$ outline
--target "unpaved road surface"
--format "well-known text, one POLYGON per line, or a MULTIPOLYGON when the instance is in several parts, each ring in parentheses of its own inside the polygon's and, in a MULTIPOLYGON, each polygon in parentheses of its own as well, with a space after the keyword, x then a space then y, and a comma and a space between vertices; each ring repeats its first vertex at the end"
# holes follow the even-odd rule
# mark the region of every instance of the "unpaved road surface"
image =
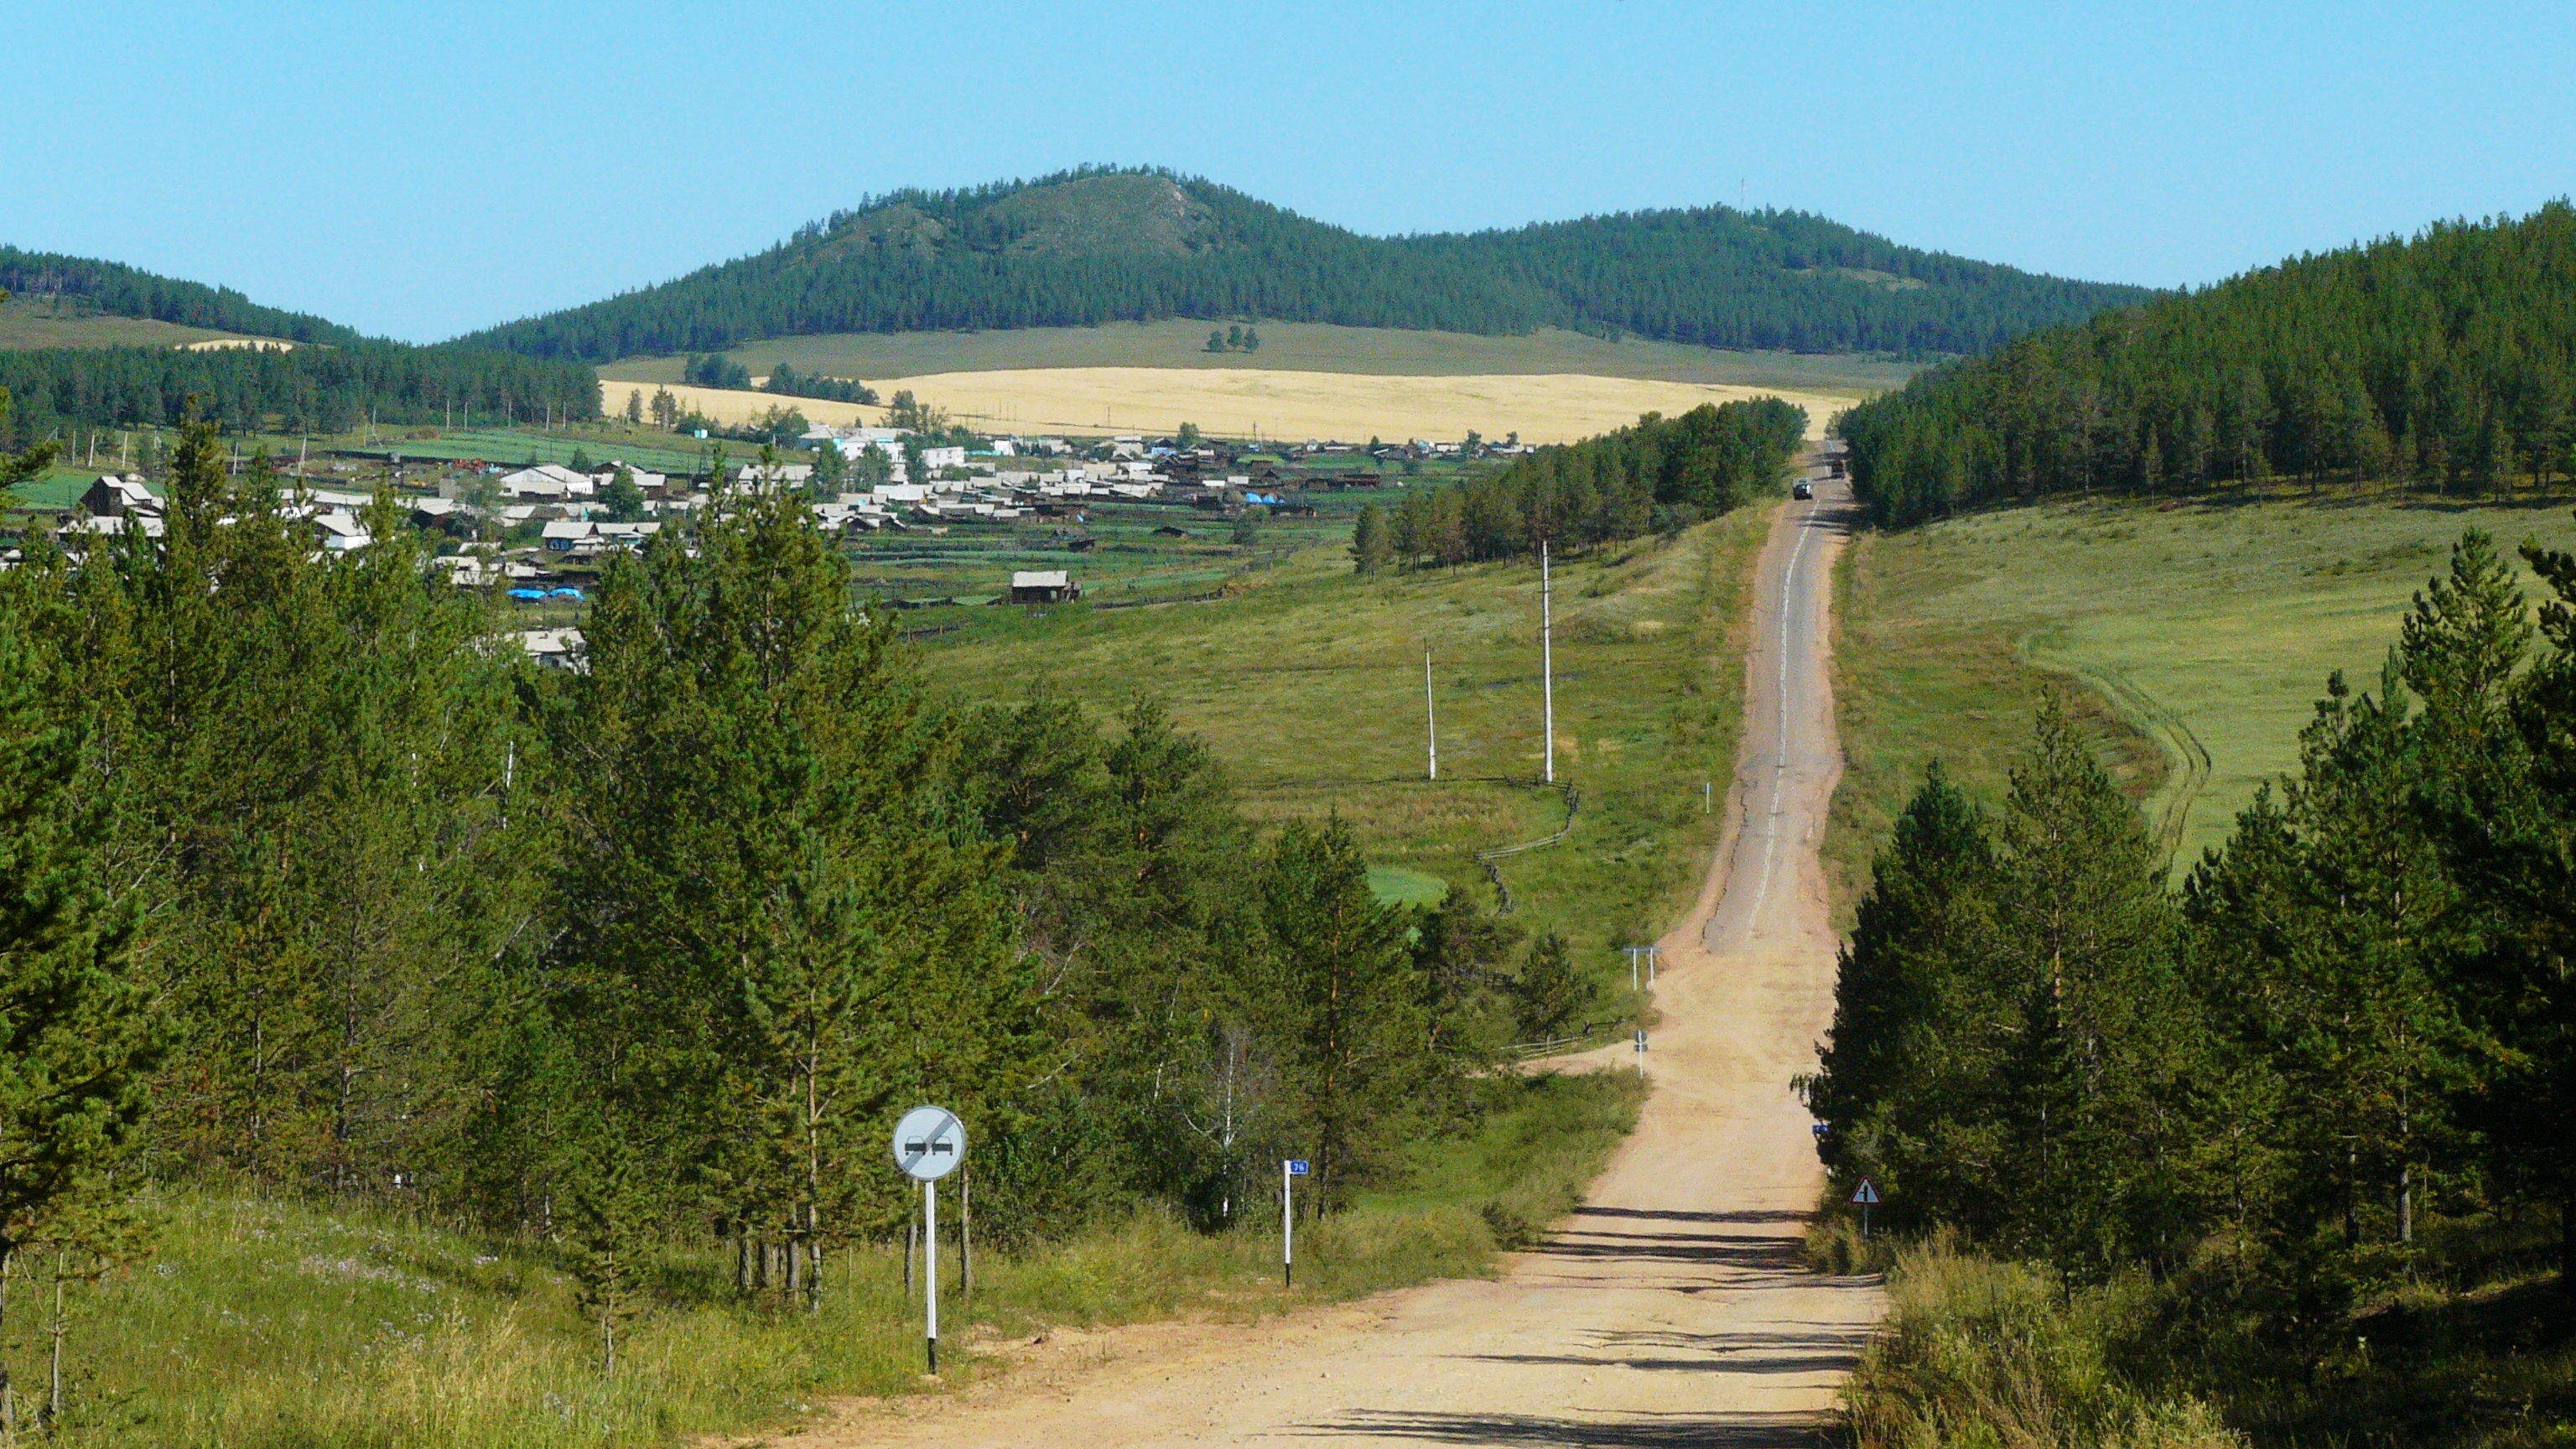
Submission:
POLYGON ((1647 1055, 1657 1090, 1583 1208, 1496 1280, 1441 1283, 1256 1325, 1161 1324, 1088 1335, 986 1387, 958 1396, 857 1408, 797 1444, 1081 1449, 1218 1444, 1468 1445, 1750 1449, 1816 1443, 1881 1300, 1870 1282, 1812 1275, 1799 1262, 1800 1233, 1822 1183, 1805 1112, 1788 1089, 1830 1021, 1834 944, 1816 846, 1839 769, 1827 673, 1831 566, 1850 514, 1837 482, 1817 502, 1787 504, 1762 560, 1730 839, 1690 920, 1663 941, 1659 1025, 1647 1055))

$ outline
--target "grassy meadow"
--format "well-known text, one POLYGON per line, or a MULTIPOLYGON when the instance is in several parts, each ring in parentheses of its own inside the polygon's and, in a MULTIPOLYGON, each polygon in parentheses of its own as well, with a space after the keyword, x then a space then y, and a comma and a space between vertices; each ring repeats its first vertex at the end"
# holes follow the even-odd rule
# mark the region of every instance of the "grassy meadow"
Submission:
POLYGON ((168 346, 235 338, 243 335, 147 319, 101 314, 83 307, 76 299, 27 298, 0 308, 0 350, 168 346))
MULTIPOLYGON (((1613 340, 1549 327, 1524 335, 1485 336, 1450 332, 1278 322, 1259 322, 1260 350, 1211 353, 1204 347, 1211 324, 1197 319, 1165 319, 1142 324, 980 331, 824 334, 745 342, 729 351, 759 375, 784 362, 802 372, 870 380, 973 371, 1109 367, 1258 369, 1409 376, 1491 373, 1566 374, 1860 393, 1901 387, 1922 364, 1852 355, 1730 351, 1634 338, 1613 340)), ((603 375, 652 382, 678 382, 683 372, 680 357, 635 357, 603 367, 603 375)))
MULTIPOLYGON (((596 1329, 582 1317, 565 1263, 550 1244, 484 1240, 392 1211, 335 1210, 254 1196, 180 1190, 146 1200, 159 1229, 157 1256, 66 1291, 66 1413, 57 1442, 173 1449, 299 1449, 319 1445, 494 1449, 656 1445, 795 1422, 837 1396, 922 1392, 920 1305, 906 1294, 900 1246, 843 1251, 828 1263, 825 1305, 817 1314, 743 1306, 730 1291, 730 1260, 717 1244, 668 1250, 645 1269, 650 1305, 626 1329, 617 1373, 601 1373, 596 1329)), ((943 1366, 949 1387, 968 1386, 1007 1367, 1006 1346, 1050 1327, 1104 1325, 1175 1316, 1239 1320, 1438 1278, 1485 1274, 1495 1267, 1497 1240, 1564 1211, 1633 1123, 1643 1090, 1632 1077, 1608 1074, 1494 1079, 1477 1132, 1416 1148, 1410 1179, 1364 1196, 1350 1212, 1299 1227, 1297 1288, 1279 1285, 1274 1218, 1255 1212, 1243 1230, 1206 1236, 1151 1214, 1108 1221, 1072 1241, 1018 1255, 977 1249, 972 1296, 962 1292, 952 1217, 944 1211, 943 1366)), ((5 1344, 24 1414, 43 1394, 51 1293, 48 1269, 19 1259, 5 1344)))
POLYGON ((1843 910, 1866 884, 1867 863, 1931 757, 1941 758, 1985 799, 2000 799, 2005 768, 2025 743, 2038 691, 2053 680, 2074 682, 2079 701, 2100 720, 2104 747, 2175 853, 2177 871, 2223 840, 2259 785, 2296 767, 2298 738, 2334 669, 2371 691, 2414 591, 2447 566, 2449 547, 2467 527, 2485 527, 2509 549, 2526 537, 2576 547, 2568 500, 2473 501, 2391 490, 2338 490, 2313 497, 2287 486, 2184 503, 2070 502, 1990 511, 1853 540, 1839 582, 1838 710, 1849 767, 1825 847, 1843 910))
MULTIPOLYGON (((1538 570, 1534 563, 1495 563, 1357 579, 1342 548, 1346 530, 1325 527, 1319 540, 1238 581, 1223 601, 1142 608, 950 611, 966 627, 924 643, 929 672, 965 694, 1009 702, 1038 686, 1065 692, 1106 713, 1140 692, 1159 697, 1226 762, 1253 818, 1273 821, 1338 812, 1355 826, 1374 864, 1409 879, 1417 895, 1456 882, 1493 904, 1475 851, 1547 837, 1566 823, 1566 792, 1542 785, 1538 570), (1423 651, 1432 652, 1441 776, 1426 780, 1423 651)), ((1660 935, 1692 895, 1719 827, 1703 807, 1702 782, 1728 780, 1737 744, 1743 668, 1740 633, 1771 509, 1750 507, 1665 542, 1651 539, 1559 563, 1554 574, 1558 782, 1581 793, 1570 838, 1500 862, 1518 925, 1564 931, 1580 961, 1625 992, 1616 947, 1660 935)))

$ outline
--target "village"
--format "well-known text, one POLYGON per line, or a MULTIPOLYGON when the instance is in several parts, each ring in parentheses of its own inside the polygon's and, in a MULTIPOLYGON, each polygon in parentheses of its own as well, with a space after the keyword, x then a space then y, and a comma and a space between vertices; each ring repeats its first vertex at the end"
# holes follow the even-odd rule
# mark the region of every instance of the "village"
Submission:
MULTIPOLYGON (((537 662, 558 667, 578 661, 584 593, 610 555, 639 552, 663 529, 730 496, 788 489, 808 499, 817 525, 859 556, 917 563, 945 545, 943 560, 993 561, 989 586, 905 599, 896 579, 858 580, 897 609, 964 603, 1051 605, 1083 599, 1077 563, 1102 541, 1090 525, 1113 509, 1125 521, 1161 514, 1147 531, 1170 547, 1199 537, 1185 522, 1210 522, 1238 546, 1269 520, 1317 520, 1321 498, 1406 487, 1407 476, 1533 451, 1517 440, 1338 442, 1250 445, 1182 433, 1092 438, 920 435, 904 428, 812 426, 787 450, 763 449, 762 459, 727 463, 718 449, 693 473, 653 470, 613 457, 511 466, 477 460, 390 460, 371 478, 367 459, 297 457, 281 478, 280 514, 309 526, 317 554, 365 550, 385 516, 375 511, 380 495, 399 509, 406 525, 436 538, 432 565, 458 588, 488 590, 535 614, 517 634, 537 662), (1009 538, 1037 525, 1036 547, 1064 558, 1015 558, 1009 538)), ((131 531, 159 538, 166 501, 143 473, 101 473, 54 522, 66 549, 131 531)))

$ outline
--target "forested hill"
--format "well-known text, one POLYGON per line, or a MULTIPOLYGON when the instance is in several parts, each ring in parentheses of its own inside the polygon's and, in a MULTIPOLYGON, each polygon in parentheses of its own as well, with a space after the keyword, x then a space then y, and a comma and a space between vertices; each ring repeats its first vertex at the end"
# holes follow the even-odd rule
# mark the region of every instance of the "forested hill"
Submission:
POLYGON ((22 298, 73 298, 100 313, 314 344, 354 344, 362 339, 356 331, 320 317, 259 305, 237 291, 164 277, 116 263, 0 246, 0 288, 22 298))
POLYGON ((294 342, 294 349, 193 349, 160 345, 0 348, 0 447, 25 447, 81 427, 175 426, 193 412, 234 430, 342 431, 369 417, 379 423, 427 423, 467 407, 502 416, 588 417, 598 412, 597 375, 585 364, 452 343, 420 346, 369 337, 323 318, 255 304, 238 292, 162 277, 120 264, 0 246, 0 287, 15 298, 0 307, 71 298, 90 311, 294 342))
POLYGON ((468 339, 540 355, 605 360, 636 354, 720 350, 752 339, 819 333, 1088 325, 1163 317, 1244 318, 1499 334, 1552 326, 1725 347, 1935 353, 1983 352, 2020 333, 2147 298, 2145 289, 2071 281, 1915 250, 1803 213, 1708 208, 1637 213, 1473 234, 1377 238, 1309 220, 1217 184, 1158 171, 1085 171, 960 191, 894 193, 806 227, 777 247, 608 300, 498 327, 468 339))
POLYGON ((2406 478, 2437 488, 2491 490, 2514 478, 2576 469, 2576 210, 2562 199, 2524 218, 2434 225, 2410 240, 2391 239, 2285 262, 2200 291, 2024 337, 1992 356, 1939 369, 1843 417, 1858 488, 1882 522, 1905 523, 1978 502, 2080 490, 2187 491, 2218 481, 2276 476, 2406 478))

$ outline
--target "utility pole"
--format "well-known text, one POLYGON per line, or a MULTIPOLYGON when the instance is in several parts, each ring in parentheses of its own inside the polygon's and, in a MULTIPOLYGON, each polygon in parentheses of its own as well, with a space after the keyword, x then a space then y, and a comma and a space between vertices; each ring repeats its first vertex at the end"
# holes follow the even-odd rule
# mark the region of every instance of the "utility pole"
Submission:
POLYGON ((1545 782, 1554 783, 1552 665, 1552 586, 1548 543, 1542 539, 1542 635, 1543 657, 1543 726, 1545 757, 1545 782))
POLYGON ((1436 707, 1433 694, 1431 654, 1426 639, 1424 648, 1427 738, 1428 746, 1428 779, 1437 782, 1436 707))

